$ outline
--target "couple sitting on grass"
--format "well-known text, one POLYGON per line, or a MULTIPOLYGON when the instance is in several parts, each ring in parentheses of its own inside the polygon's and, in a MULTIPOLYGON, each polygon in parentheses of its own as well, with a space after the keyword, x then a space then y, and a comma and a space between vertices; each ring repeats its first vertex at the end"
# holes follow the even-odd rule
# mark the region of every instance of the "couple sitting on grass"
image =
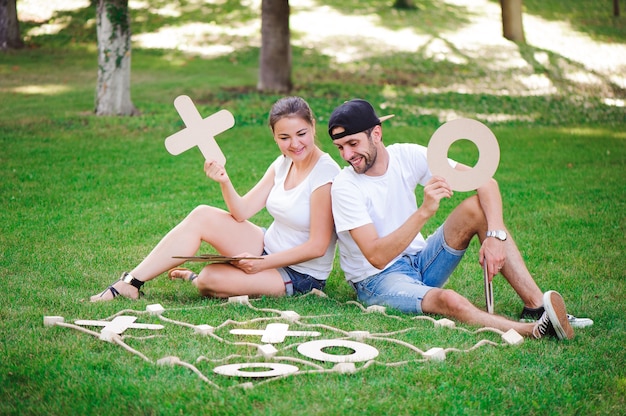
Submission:
MULTIPOLYGON (((179 224, 169 232, 140 264, 91 300, 104 301, 120 296, 137 299, 144 283, 167 271, 169 277, 191 281, 203 296, 226 297, 242 295, 257 296, 289 296, 323 289, 333 266, 335 247, 338 240, 341 267, 360 301, 368 305, 382 305, 413 314, 425 313, 446 316, 467 324, 497 328, 503 331, 513 329, 523 336, 538 338, 548 335, 570 340, 574 335, 572 326, 588 326, 592 321, 567 315, 563 298, 555 290, 542 293, 527 269, 516 245, 504 226, 501 195, 496 181, 492 179, 459 205, 433 235, 424 240, 420 230, 438 210, 441 199, 451 197, 452 191, 444 178, 433 176, 428 168, 425 147, 415 144, 383 145, 381 122, 390 116, 379 118, 371 104, 363 100, 351 100, 336 108, 329 119, 328 132, 343 159, 351 165, 342 170, 332 158, 315 144, 315 117, 306 101, 298 97, 285 97, 274 104, 269 115, 269 125, 281 154, 269 167, 260 181, 243 197, 236 192, 224 168, 213 161, 205 161, 204 170, 209 178, 219 183, 228 211, 204 205, 196 208, 179 224), (521 319, 517 321, 483 311, 455 291, 443 288, 474 236, 481 241, 479 263, 486 264, 489 280, 500 272, 524 302, 521 319), (177 267, 184 261, 173 256, 193 256, 205 241, 224 256, 251 257, 224 264, 207 264, 197 276, 192 270, 177 267), (274 221, 267 230, 246 220, 266 207, 274 221), (419 183, 425 192, 422 203, 418 208, 414 192, 419 183)), ((457 163, 454 169, 467 170, 467 166, 457 163)))

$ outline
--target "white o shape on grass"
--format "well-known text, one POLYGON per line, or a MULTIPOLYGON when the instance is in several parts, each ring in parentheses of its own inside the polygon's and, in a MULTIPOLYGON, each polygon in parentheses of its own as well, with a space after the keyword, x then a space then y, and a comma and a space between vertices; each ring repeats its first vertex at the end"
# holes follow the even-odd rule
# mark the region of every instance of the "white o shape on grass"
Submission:
POLYGON ((428 166, 433 175, 441 176, 446 179, 453 191, 467 191, 474 190, 485 184, 494 174, 498 166, 500 154, 499 146, 496 137, 489 128, 477 120, 461 118, 446 123, 439 127, 432 136, 429 142, 427 153, 428 166), (470 140, 478 147, 479 157, 475 166, 467 171, 459 171, 450 166, 448 159, 448 152, 451 144, 462 139, 470 140))
POLYGON ((292 365, 276 363, 239 363, 237 364, 232 364, 220 366, 213 369, 215 373, 226 376, 230 376, 254 378, 262 378, 273 377, 295 373, 299 370, 298 367, 292 365), (268 371, 241 371, 247 368, 268 368, 268 371))
POLYGON ((379 352, 376 348, 366 344, 354 341, 344 340, 317 340, 304 343, 298 346, 298 352, 310 358, 322 361, 333 362, 338 363, 349 362, 353 363, 367 361, 378 356, 379 352), (351 354, 339 355, 326 353, 321 350, 330 347, 344 347, 355 351, 351 354))

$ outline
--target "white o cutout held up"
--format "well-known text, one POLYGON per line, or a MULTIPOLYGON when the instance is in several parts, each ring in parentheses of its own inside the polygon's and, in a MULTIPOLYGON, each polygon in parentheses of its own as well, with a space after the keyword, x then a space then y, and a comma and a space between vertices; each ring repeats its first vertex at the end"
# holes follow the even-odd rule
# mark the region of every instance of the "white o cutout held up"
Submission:
POLYGON ((495 173, 499 164, 500 150, 496 137, 490 129, 482 123, 476 120, 464 118, 460 118, 448 122, 439 127, 432 136, 428 144, 427 157, 429 168, 433 175, 440 176, 446 179, 453 191, 458 191, 462 192, 474 190, 485 184, 495 173), (455 170, 448 161, 448 152, 451 145, 455 142, 463 139, 469 140, 477 146, 479 153, 479 157, 475 166, 469 170, 465 171, 455 170))

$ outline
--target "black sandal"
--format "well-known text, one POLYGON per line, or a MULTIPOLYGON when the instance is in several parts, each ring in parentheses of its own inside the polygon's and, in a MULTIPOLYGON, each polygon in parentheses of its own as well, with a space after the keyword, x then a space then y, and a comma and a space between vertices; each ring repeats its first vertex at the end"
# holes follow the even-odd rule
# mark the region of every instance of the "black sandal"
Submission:
POLYGON ((119 280, 124 281, 122 282, 128 283, 137 288, 140 296, 142 296, 143 292, 141 291, 141 287, 143 286, 145 282, 139 280, 134 277, 129 273, 128 272, 124 272, 119 280))
MULTIPOLYGON (((144 296, 144 294, 141 289, 145 282, 139 280, 134 277, 128 272, 124 272, 119 280, 132 285, 137 288, 139 293, 139 297, 144 296)), ((112 300, 116 298, 120 294, 118 290, 114 288, 112 284, 106 289, 101 293, 99 297, 102 297, 107 291, 107 290, 111 292, 112 296, 112 300)))

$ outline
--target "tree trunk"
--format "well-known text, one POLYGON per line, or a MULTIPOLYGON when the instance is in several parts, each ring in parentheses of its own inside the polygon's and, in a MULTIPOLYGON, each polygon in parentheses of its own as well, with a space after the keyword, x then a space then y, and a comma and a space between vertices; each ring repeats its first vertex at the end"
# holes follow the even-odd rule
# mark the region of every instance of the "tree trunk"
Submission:
POLYGON ((503 37, 517 43, 525 43, 525 39, 522 18, 522 0, 500 0, 502 13, 503 37))
POLYGON ((393 8, 402 9, 415 9, 416 7, 413 2, 413 0, 395 0, 393 6, 392 5, 393 8))
POLYGON ((619 0, 613 0, 613 14, 615 17, 619 17, 620 15, 620 13, 619 0))
POLYGON ((135 115, 139 113, 131 101, 130 92, 131 57, 131 41, 130 20, 128 12, 128 0, 98 0, 97 13, 98 73, 95 106, 96 115, 135 115))
POLYGON ((19 23, 17 15, 16 0, 0 0, 0 50, 23 48, 24 45, 20 35, 19 23))
POLYGON ((292 58, 291 53, 289 19, 290 9, 288 0, 262 0, 262 26, 261 31, 262 41, 260 54, 258 90, 264 92, 288 93, 292 89, 291 74, 292 58))

